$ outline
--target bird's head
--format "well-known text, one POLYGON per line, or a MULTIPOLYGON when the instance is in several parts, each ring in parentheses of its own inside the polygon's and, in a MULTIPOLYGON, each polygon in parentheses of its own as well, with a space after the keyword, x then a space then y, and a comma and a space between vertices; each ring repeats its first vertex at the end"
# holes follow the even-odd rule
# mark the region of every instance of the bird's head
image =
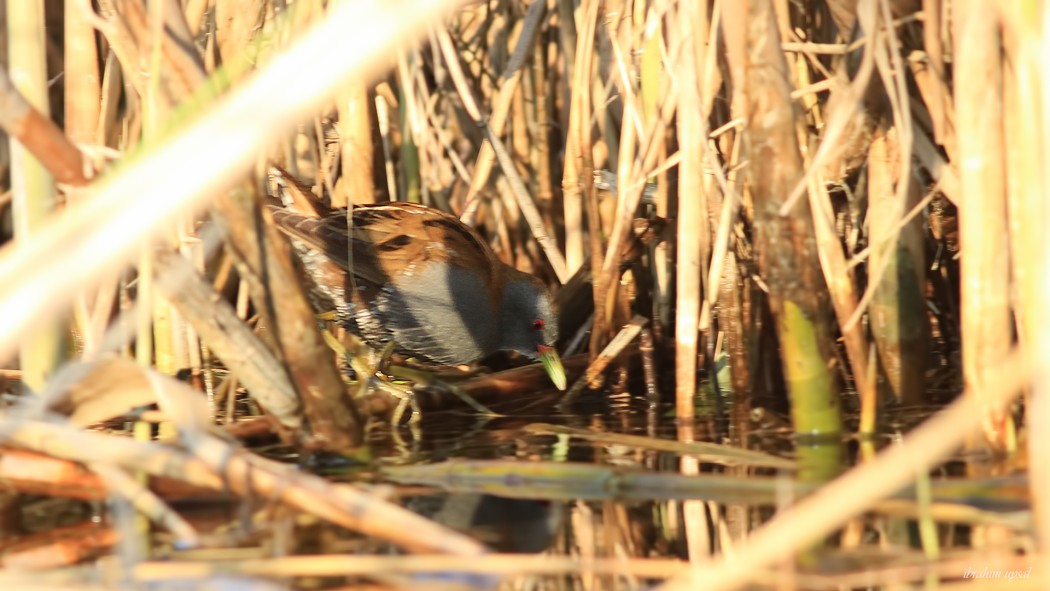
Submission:
POLYGON ((558 337, 558 319, 550 292, 539 279, 508 267, 509 276, 502 294, 500 310, 500 322, 499 349, 518 352, 530 358, 540 360, 551 379, 559 389, 564 390, 566 386, 565 372, 555 347, 558 337))

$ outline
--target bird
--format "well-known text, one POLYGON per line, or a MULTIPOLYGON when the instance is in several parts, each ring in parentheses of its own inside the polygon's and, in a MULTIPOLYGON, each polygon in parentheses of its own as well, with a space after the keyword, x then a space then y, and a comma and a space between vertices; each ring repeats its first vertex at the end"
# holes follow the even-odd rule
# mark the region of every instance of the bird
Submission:
POLYGON ((269 206, 276 226, 292 239, 314 284, 310 294, 316 308, 334 311, 339 322, 375 349, 394 342, 400 352, 437 364, 450 366, 470 364, 498 351, 514 351, 541 363, 557 388, 566 389, 565 372, 555 347, 558 336, 558 318, 550 291, 539 279, 502 262, 484 239, 457 218, 439 210, 408 202, 390 202, 381 204, 356 206, 351 209, 351 228, 348 232, 346 209, 312 215, 273 205, 269 206))

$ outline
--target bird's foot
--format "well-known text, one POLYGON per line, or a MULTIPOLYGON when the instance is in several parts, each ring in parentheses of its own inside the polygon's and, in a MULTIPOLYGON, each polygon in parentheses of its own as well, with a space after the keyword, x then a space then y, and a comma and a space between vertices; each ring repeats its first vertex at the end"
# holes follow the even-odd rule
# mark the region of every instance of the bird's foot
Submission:
POLYGON ((392 366, 388 369, 392 375, 412 382, 418 387, 424 387, 448 392, 457 397, 480 414, 492 417, 501 415, 484 406, 471 396, 467 394, 454 383, 443 379, 428 371, 402 366, 392 366))
POLYGON ((357 376, 356 383, 345 377, 350 386, 356 386, 355 398, 361 399, 368 395, 369 389, 373 387, 390 395, 399 400, 391 419, 393 424, 399 424, 407 407, 413 411, 408 423, 415 424, 421 420, 421 412, 410 387, 393 382, 393 375, 386 370, 395 347, 393 343, 389 343, 379 354, 378 358, 374 358, 373 352, 359 337, 343 331, 341 340, 328 330, 322 330, 323 337, 330 348, 343 358, 357 376))
POLYGON ((339 320, 339 313, 335 310, 331 310, 323 312, 315 313, 315 319, 319 322, 331 322, 339 320))
POLYGON ((379 387, 399 399, 399 401, 391 416, 391 424, 396 426, 400 424, 406 408, 411 408, 411 415, 408 421, 410 425, 418 425, 421 421, 422 413, 417 400, 411 389, 391 383, 387 383, 379 387))

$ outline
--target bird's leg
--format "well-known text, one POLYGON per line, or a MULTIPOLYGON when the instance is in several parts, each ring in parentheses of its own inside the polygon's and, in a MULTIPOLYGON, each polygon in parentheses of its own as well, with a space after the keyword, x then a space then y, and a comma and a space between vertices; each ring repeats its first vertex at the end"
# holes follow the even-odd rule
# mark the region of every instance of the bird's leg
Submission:
POLYGON ((408 430, 412 440, 412 445, 409 444, 402 435, 402 429, 391 429, 390 436, 395 448, 401 452, 403 456, 412 458, 418 457, 419 449, 419 442, 422 441, 422 433, 419 424, 410 422, 408 425, 408 430))
POLYGON ((396 349, 396 342, 392 340, 386 344, 380 353, 376 366, 377 371, 382 371, 386 374, 390 361, 391 357, 396 349))
MULTIPOLYGON (((347 332, 343 336, 349 340, 349 344, 345 343, 326 328, 322 328, 321 333, 325 342, 334 352, 348 363, 350 367, 358 376, 359 394, 363 394, 369 381, 369 376, 374 374, 365 359, 366 355, 362 353, 363 344, 347 332)), ((342 372, 344 380, 350 385, 344 370, 342 372)))
MULTIPOLYGON (((433 372, 417 368, 390 364, 391 357, 396 348, 396 343, 391 341, 384 348, 380 356, 380 360, 377 366, 386 374, 401 379, 407 380, 418 386, 439 388, 451 392, 479 413, 488 416, 500 416, 481 404, 454 385, 435 376, 433 372)), ((421 419, 421 413, 418 402, 410 390, 407 394, 411 399, 415 413, 413 420, 421 419)))
POLYGON ((316 313, 314 318, 318 321, 321 322, 338 321, 338 315, 337 311, 333 310, 318 313, 316 313))
POLYGON ((395 426, 400 423, 404 410, 408 403, 409 398, 402 398, 397 405, 394 410, 391 417, 391 424, 395 426))
POLYGON ((450 383, 436 380, 435 385, 446 388, 454 395, 480 413, 489 417, 497 417, 502 415, 493 411, 480 403, 457 386, 457 385, 450 383))
MULTIPOLYGON (((399 424, 406 405, 410 405, 413 413, 409 420, 410 424, 416 425, 421 421, 422 413, 417 400, 411 388, 403 388, 392 383, 386 382, 380 387, 400 400, 392 416, 392 424, 399 424)), ((381 351, 374 367, 374 373, 380 373, 395 377, 399 377, 390 371, 390 359, 396 349, 395 341, 389 341, 381 351)))
POLYGON ((392 366, 389 368, 391 375, 411 381, 419 386, 437 388, 451 393, 479 413, 488 416, 501 416, 486 407, 452 383, 437 377, 432 373, 418 369, 401 366, 392 366))
POLYGON ((410 406, 413 413, 409 420, 409 424, 418 424, 421 420, 422 413, 417 400, 410 388, 409 388, 385 381, 380 381, 377 386, 400 401, 391 416, 391 422, 394 426, 399 424, 403 415, 406 406, 410 406))
MULTIPOLYGON (((324 338, 334 350, 343 354, 359 377, 359 387, 358 396, 366 395, 368 384, 373 381, 378 388, 400 400, 392 416, 392 424, 399 424, 406 406, 410 406, 414 413, 408 422, 415 424, 421 421, 422 412, 412 390, 391 383, 384 375, 399 379, 403 379, 425 387, 433 387, 448 391, 479 413, 488 416, 501 416, 477 401, 452 383, 436 377, 433 373, 418 369, 390 364, 391 357, 396 349, 396 342, 389 341, 380 352, 378 360, 373 364, 366 363, 361 355, 354 354, 328 331, 323 331, 324 338)), ((354 343, 363 346, 359 341, 354 343)))
POLYGON ((350 340, 349 347, 327 330, 321 330, 327 345, 346 359, 358 377, 356 397, 367 396, 369 386, 372 385, 400 400, 392 416, 392 424, 398 424, 406 406, 411 406, 413 414, 409 422, 416 425, 421 419, 421 411, 411 389, 394 384, 380 371, 389 363, 389 359, 395 348, 394 343, 389 343, 380 353, 379 358, 374 364, 366 359, 368 349, 357 337, 345 332, 344 337, 350 340))

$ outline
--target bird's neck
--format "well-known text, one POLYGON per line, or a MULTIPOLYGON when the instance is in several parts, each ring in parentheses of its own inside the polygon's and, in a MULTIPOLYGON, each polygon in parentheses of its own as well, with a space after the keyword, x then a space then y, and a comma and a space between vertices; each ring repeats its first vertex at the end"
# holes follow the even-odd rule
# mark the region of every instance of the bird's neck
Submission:
POLYGON ((509 326, 509 322, 513 320, 522 321, 517 316, 526 306, 532 290, 527 274, 508 266, 503 266, 503 281, 498 282, 502 287, 499 297, 500 305, 499 309, 501 326, 509 326))

